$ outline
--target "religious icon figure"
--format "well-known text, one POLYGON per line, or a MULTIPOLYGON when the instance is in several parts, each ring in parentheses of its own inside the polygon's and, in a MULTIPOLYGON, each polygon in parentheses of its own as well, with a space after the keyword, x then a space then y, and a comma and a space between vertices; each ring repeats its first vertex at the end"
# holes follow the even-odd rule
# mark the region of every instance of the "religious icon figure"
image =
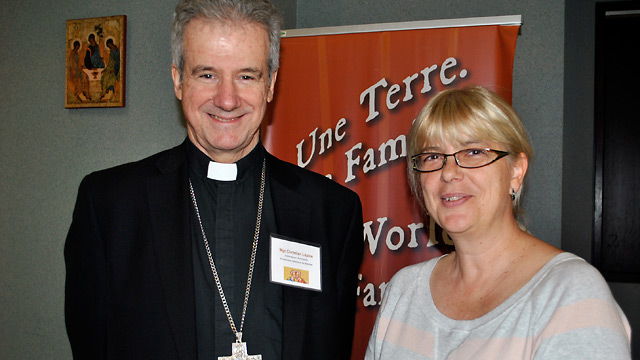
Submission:
POLYGON ((290 271, 290 275, 286 280, 294 282, 306 284, 307 283, 303 277, 301 271, 296 269, 293 269, 290 271))
POLYGON ((102 89, 102 96, 101 100, 108 100, 113 98, 115 91, 116 82, 119 80, 120 58, 120 54, 118 48, 114 43, 112 38, 106 40, 106 45, 110 52, 107 65, 103 73, 101 81, 102 89))
POLYGON ((67 68, 68 82, 68 89, 76 99, 82 102, 88 101, 88 81, 85 74, 83 72, 84 67, 82 62, 80 60, 80 52, 81 44, 79 40, 75 40, 73 43, 73 47, 68 56, 68 64, 67 68))

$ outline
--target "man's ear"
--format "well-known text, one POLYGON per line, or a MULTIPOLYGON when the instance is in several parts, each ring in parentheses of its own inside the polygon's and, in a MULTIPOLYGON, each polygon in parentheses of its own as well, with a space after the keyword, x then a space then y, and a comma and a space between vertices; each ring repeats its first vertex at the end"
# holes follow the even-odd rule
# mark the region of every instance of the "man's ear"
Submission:
POLYGON ((176 97, 180 100, 182 100, 182 77, 180 72, 178 68, 174 65, 172 65, 171 68, 171 72, 174 85, 174 90, 176 97))
POLYGON ((271 102, 273 98, 274 94, 276 80, 278 72, 278 70, 275 70, 272 74, 270 80, 270 82, 267 97, 267 102, 271 102))

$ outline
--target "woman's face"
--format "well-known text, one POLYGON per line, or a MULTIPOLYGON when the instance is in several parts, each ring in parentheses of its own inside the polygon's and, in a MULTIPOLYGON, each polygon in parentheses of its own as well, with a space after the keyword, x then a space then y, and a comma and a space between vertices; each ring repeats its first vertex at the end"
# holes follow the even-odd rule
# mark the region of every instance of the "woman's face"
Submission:
MULTIPOLYGON (((488 230, 494 230, 506 221, 513 221, 514 217, 512 209, 511 189, 519 190, 526 171, 526 156, 523 154, 512 159, 502 158, 486 166, 477 168, 462 168, 457 165, 455 159, 451 156, 447 157, 446 165, 440 170, 421 174, 420 178, 425 204, 430 216, 453 237, 457 234, 480 231, 488 234, 488 230)), ((451 154, 464 149, 475 148, 488 148, 496 150, 506 150, 503 146, 495 143, 485 142, 469 142, 461 144, 454 144, 448 143, 431 146, 423 151, 451 154)))

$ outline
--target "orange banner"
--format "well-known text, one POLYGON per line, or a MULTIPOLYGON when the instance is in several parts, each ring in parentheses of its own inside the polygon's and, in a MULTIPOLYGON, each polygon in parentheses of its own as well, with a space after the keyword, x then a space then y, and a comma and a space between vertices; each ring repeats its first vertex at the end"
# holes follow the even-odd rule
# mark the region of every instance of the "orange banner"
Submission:
POLYGON ((490 25, 416 30, 389 31, 282 38, 281 63, 276 85, 276 96, 268 124, 263 130, 263 142, 268 150, 282 159, 327 176, 357 192, 361 196, 364 212, 364 232, 365 250, 357 290, 358 298, 353 358, 362 360, 386 283, 397 270, 409 264, 424 261, 448 252, 446 234, 430 220, 422 216, 408 189, 406 178, 406 142, 406 134, 419 111, 435 93, 448 87, 458 88, 473 84, 487 87, 511 102, 513 60, 519 26, 490 25))

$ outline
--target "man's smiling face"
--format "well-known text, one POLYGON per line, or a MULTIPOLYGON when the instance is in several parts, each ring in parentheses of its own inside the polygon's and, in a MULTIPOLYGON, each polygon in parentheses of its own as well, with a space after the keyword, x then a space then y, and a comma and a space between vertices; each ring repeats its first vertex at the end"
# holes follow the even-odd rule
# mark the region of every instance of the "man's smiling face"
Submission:
POLYGON ((172 67, 175 94, 182 102, 183 111, 187 121, 188 136, 197 147, 215 161, 230 163, 238 160, 250 152, 259 141, 259 130, 268 104, 272 99, 277 72, 273 73, 269 82, 268 61, 269 37, 263 27, 254 23, 242 23, 214 22, 201 19, 194 19, 187 25, 183 36, 184 66, 181 77, 178 68, 172 67))

